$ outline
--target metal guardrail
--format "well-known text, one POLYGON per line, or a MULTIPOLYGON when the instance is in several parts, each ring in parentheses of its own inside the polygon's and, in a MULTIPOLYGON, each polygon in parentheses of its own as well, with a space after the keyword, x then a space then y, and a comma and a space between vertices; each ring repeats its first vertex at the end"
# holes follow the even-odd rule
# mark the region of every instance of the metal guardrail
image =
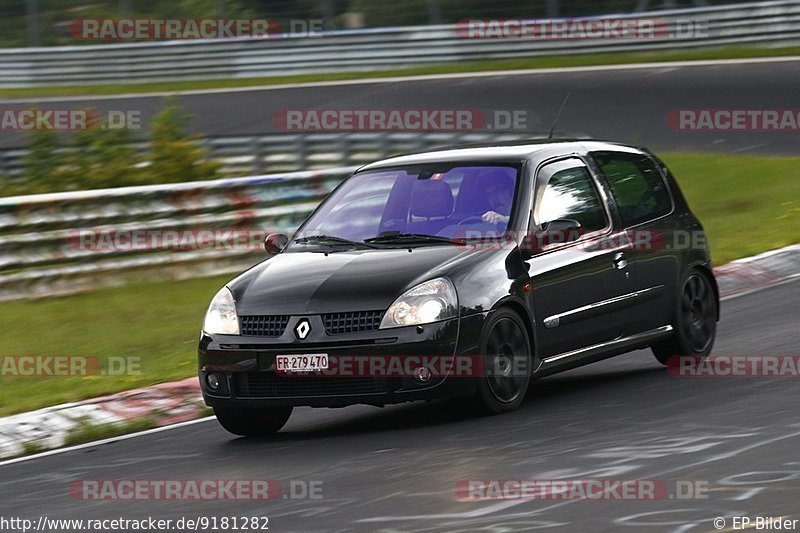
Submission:
POLYGON ((533 138, 526 133, 468 132, 375 132, 371 133, 336 133, 288 134, 208 139, 212 152, 224 162, 226 172, 240 175, 255 168, 284 173, 194 182, 0 198, 0 301, 72 293, 131 282, 169 278, 176 279, 237 272, 264 259, 263 238, 272 231, 291 234, 319 202, 347 175, 364 163, 397 154, 460 144, 509 141, 533 138), (195 240, 186 246, 167 245, 148 247, 105 245, 99 236, 144 234, 178 234, 195 240), (250 243, 231 245, 223 232, 240 232, 250 243), (207 241, 198 232, 221 230, 207 241), (312 170, 287 172, 298 165, 312 170), (98 237, 81 242, 81 236, 98 237))
MULTIPOLYGON (((222 163, 222 174, 231 177, 321 169, 362 164, 397 154, 428 150, 432 148, 462 144, 529 139, 536 138, 536 134, 519 131, 500 132, 496 131, 406 132, 389 131, 385 132, 344 132, 276 133, 248 136, 218 136, 203 138, 202 143, 208 150, 210 158, 222 163)), ((24 148, 0 149, 0 177, 17 177, 22 171, 23 158, 29 151, 24 148)), ((145 143, 134 143, 134 148, 145 151, 145 143)), ((574 133, 570 137, 582 136, 574 133)))
MULTIPOLYGON (((380 132, 296 133, 270 134, 248 137, 219 136, 206 138, 204 143, 213 158, 221 162, 223 173, 230 176, 321 169, 337 166, 360 165, 395 155, 422 151, 451 146, 492 142, 506 142, 547 137, 546 134, 521 131, 490 131, 408 132, 394 131, 380 132)), ((564 136, 586 138, 586 134, 558 132, 564 136)))
POLYGON ((291 233, 320 202, 354 167, 211 181, 0 198, 0 301, 77 292, 142 280, 195 277, 237 271, 263 260, 266 255, 260 245, 265 234, 274 231, 291 233), (115 240, 106 247, 101 239, 81 241, 81 236, 130 235, 136 232, 172 233, 197 238, 186 246, 137 246, 127 237, 122 246, 115 240), (239 246, 224 234, 229 231, 246 233, 252 243, 239 246), (212 231, 212 238, 203 240, 200 230, 212 231))
POLYGON ((653 50, 735 44, 790 42, 800 40, 800 2, 781 0, 722 6, 658 11, 614 16, 620 18, 652 18, 664 22, 657 30, 673 35, 683 21, 707 21, 707 32, 703 35, 646 40, 604 39, 460 39, 454 25, 421 26, 372 30, 353 30, 329 32, 319 37, 294 37, 221 41, 202 40, 14 49, 0 50, 0 88, 20 88, 42 86, 132 83, 211 79, 229 79, 352 71, 370 71, 403 67, 474 60, 491 60, 566 54, 653 50))

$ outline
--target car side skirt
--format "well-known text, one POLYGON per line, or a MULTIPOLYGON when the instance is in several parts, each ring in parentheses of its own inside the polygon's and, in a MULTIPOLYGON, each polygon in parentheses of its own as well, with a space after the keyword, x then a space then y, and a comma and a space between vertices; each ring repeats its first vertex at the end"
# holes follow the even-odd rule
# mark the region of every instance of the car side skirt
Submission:
POLYGON ((605 342, 545 358, 535 374, 538 377, 549 375, 608 358, 637 349, 644 348, 656 341, 670 336, 674 330, 670 324, 655 329, 605 342))

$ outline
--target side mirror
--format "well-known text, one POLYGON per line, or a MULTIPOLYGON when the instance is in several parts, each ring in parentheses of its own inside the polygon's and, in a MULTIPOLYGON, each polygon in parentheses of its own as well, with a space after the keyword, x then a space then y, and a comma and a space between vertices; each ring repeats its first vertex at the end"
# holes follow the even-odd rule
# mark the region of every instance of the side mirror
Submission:
POLYGON ((574 241, 580 238, 581 234, 581 225, 577 220, 571 219, 556 219, 544 224, 541 230, 531 232, 527 235, 523 246, 523 250, 526 256, 531 256, 542 251, 548 246, 554 244, 561 244, 574 241))
POLYGON ((268 255, 269 254, 275 254, 280 252, 288 243, 288 239, 287 235, 278 233, 274 233, 267 236, 264 241, 264 247, 268 255))
POLYGON ((580 231, 581 225, 577 220, 571 219, 556 219, 544 224, 543 231, 546 243, 547 244, 572 242, 580 237, 580 231))

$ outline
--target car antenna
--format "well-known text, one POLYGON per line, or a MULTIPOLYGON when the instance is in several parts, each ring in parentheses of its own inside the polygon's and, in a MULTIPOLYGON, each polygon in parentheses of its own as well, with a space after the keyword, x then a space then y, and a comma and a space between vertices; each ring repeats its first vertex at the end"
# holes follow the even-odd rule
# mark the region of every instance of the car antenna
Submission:
POLYGON ((569 99, 571 92, 567 92, 562 102, 559 110, 555 119, 549 132, 548 139, 553 139, 554 132, 563 111, 569 99))

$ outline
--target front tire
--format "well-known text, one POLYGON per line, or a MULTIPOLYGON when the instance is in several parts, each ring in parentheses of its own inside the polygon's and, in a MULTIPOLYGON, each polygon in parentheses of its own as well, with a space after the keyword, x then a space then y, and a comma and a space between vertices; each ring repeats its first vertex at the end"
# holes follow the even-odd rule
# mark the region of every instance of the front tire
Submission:
POLYGON ((291 415, 293 407, 256 408, 252 407, 223 407, 215 406, 213 409, 219 423, 230 433, 241 436, 260 437, 274 435, 285 425, 291 415))
POLYGON ((529 385, 531 374, 531 345, 528 338, 527 329, 518 314, 508 308, 501 308, 493 313, 485 327, 481 342, 481 354, 485 357, 486 373, 479 380, 475 396, 481 410, 487 414, 499 414, 517 409, 523 401, 529 385))
POLYGON ((657 360, 665 366, 670 364, 670 357, 685 356, 705 357, 710 354, 715 340, 718 311, 718 304, 716 294, 710 280, 706 274, 693 268, 687 274, 682 285, 676 306, 673 322, 674 333, 671 337, 652 346, 652 350, 657 360))

